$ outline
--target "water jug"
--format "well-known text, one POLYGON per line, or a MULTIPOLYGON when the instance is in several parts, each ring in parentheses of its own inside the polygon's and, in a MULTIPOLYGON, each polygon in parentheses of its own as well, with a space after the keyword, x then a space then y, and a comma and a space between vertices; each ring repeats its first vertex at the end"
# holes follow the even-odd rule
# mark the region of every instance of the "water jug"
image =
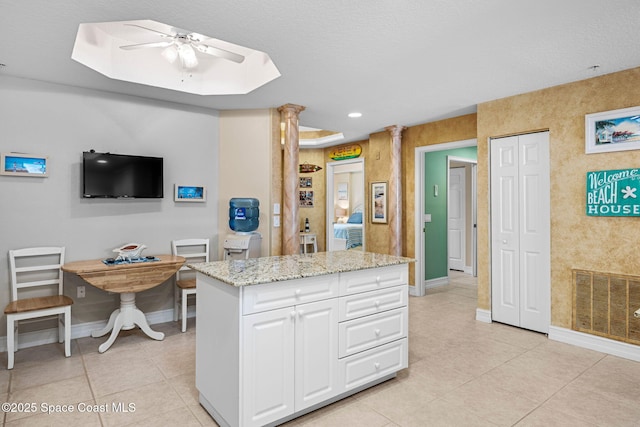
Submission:
POLYGON ((252 198, 231 198, 229 204, 229 227, 234 231, 238 233, 249 233, 257 230, 259 223, 259 203, 258 199, 252 198))

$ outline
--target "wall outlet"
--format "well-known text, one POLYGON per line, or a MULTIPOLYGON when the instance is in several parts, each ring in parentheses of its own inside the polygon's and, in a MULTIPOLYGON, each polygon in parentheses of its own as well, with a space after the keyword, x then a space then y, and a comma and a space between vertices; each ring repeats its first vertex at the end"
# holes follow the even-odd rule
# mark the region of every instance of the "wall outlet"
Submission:
POLYGON ((77 286, 77 298, 84 298, 85 296, 85 286, 77 286))

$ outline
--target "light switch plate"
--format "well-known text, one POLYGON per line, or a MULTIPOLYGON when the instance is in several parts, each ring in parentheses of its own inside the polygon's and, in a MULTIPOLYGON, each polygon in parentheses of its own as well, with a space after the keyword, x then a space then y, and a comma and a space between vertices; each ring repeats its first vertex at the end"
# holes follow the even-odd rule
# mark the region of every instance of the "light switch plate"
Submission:
POLYGON ((278 215, 274 215, 273 218, 273 226, 276 227, 280 227, 280 216, 278 215))

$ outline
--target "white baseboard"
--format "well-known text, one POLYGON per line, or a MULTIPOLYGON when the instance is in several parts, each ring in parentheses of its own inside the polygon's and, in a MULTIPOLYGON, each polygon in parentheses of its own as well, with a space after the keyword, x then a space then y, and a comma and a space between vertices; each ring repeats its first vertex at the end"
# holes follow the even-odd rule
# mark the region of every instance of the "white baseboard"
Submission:
POLYGON ((491 312, 490 310, 481 309, 477 308, 476 311, 476 320, 479 321, 486 323, 492 323, 491 312))
MULTIPOLYGON (((58 328, 51 328, 37 331, 21 333, 18 336, 18 349, 25 348, 58 342, 58 328)), ((92 331, 104 328, 107 324, 107 321, 97 321, 93 322, 87 322, 80 324, 72 324, 71 329, 71 338, 76 339, 91 336, 92 331)), ((167 309, 145 314, 147 321, 150 325, 169 322, 173 321, 173 309, 167 309)), ((6 336, 0 337, 0 352, 7 352, 6 336)), ((188 307, 187 318, 196 317, 195 306, 188 307)))
MULTIPOLYGON (((640 346, 630 344, 589 334, 550 325, 549 329, 548 338, 552 340, 608 354, 636 361, 640 361, 640 346)), ((492 323, 491 315, 491 311, 482 309, 476 309, 476 320, 487 323, 492 323)))
POLYGON ((464 273, 467 274, 473 274, 473 267, 471 266, 465 266, 463 270, 464 273))
POLYGON ((589 349, 616 356, 636 361, 640 361, 640 346, 630 344, 593 335, 554 326, 550 326, 548 335, 549 339, 589 349))
POLYGON ((425 289, 438 288, 436 287, 444 286, 449 284, 449 277, 447 276, 443 276, 445 277, 436 278, 425 281, 425 289))
MULTIPOLYGON (((449 277, 441 277, 424 281, 423 286, 423 290, 440 287, 440 286, 444 286, 449 284, 449 277)), ((409 295, 419 297, 425 295, 419 293, 419 288, 416 284, 415 286, 409 286, 409 295)))

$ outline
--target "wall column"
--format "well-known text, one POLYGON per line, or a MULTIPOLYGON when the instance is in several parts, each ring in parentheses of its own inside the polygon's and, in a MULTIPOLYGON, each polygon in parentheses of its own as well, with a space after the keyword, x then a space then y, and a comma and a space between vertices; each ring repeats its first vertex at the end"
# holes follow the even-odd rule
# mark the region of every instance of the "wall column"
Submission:
POLYGON ((299 113, 303 111, 305 107, 292 104, 286 104, 278 108, 281 116, 281 122, 284 126, 283 133, 284 147, 283 170, 283 196, 282 219, 282 234, 283 238, 282 251, 283 255, 287 255, 298 254, 300 250, 299 237, 299 214, 298 201, 299 195, 298 191, 299 181, 299 132, 298 117, 299 113))
POLYGON ((406 129, 404 126, 395 125, 384 128, 391 134, 391 169, 389 181, 388 209, 389 221, 389 243, 390 255, 398 256, 402 256, 402 191, 401 168, 401 147, 402 131, 406 129))

